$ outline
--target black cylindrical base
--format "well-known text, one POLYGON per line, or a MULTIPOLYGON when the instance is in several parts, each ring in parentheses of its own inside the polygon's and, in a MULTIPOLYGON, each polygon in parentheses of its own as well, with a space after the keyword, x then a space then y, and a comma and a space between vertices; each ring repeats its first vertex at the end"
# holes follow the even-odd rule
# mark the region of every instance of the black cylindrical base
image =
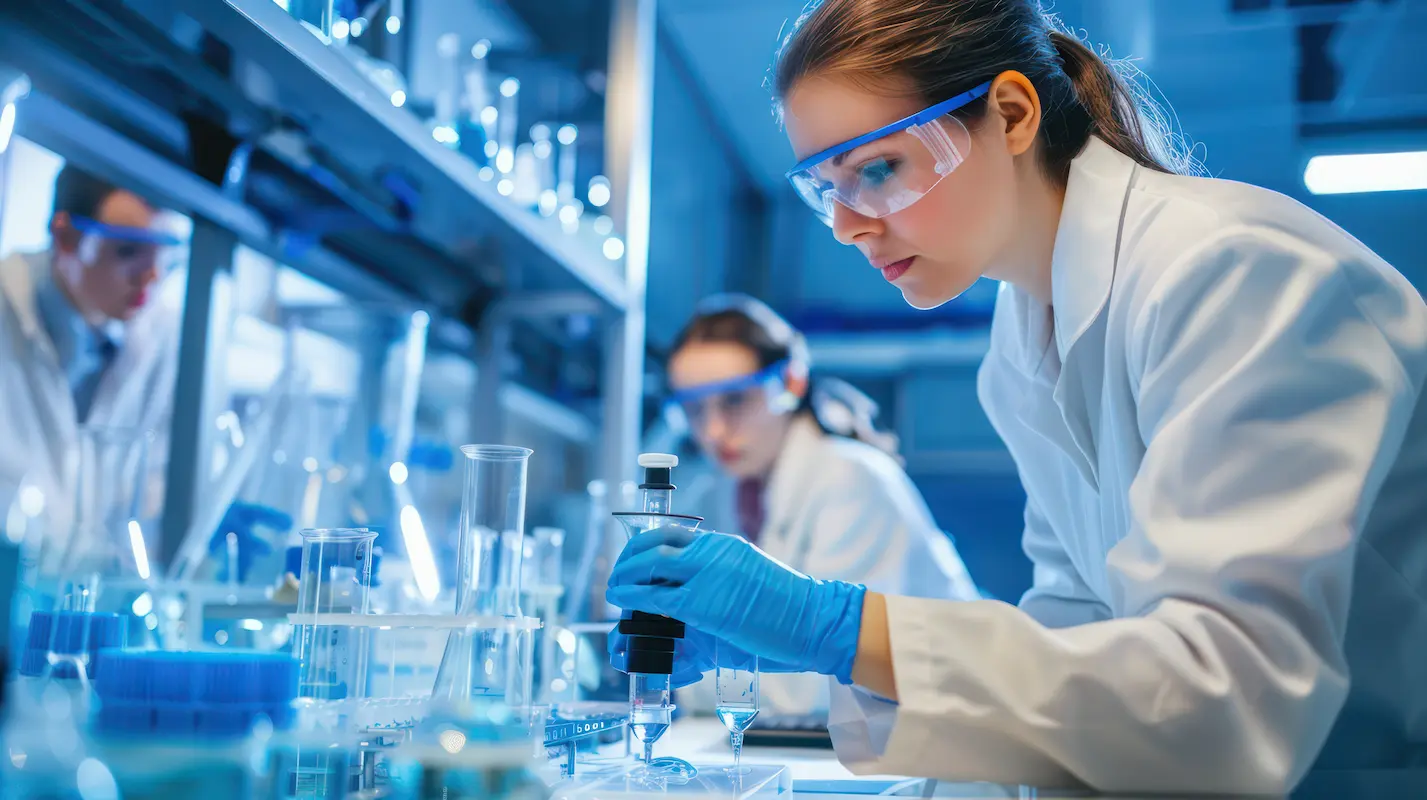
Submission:
POLYGON ((685 623, 664 616, 635 611, 630 618, 619 620, 618 631, 629 636, 627 655, 627 671, 632 673, 655 674, 672 674, 674 667, 674 652, 676 640, 685 637, 685 623))

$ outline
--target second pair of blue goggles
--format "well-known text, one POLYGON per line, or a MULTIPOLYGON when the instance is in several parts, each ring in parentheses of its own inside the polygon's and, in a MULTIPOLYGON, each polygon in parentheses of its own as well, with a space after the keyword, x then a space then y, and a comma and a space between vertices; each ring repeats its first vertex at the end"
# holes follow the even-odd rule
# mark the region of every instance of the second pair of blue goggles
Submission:
POLYGON ((760 409, 770 409, 775 399, 785 391, 785 375, 790 364, 785 360, 771 365, 754 373, 672 392, 666 401, 665 411, 673 421, 693 430, 701 429, 715 413, 728 425, 737 427, 748 414, 760 409))
POLYGON ((832 225, 835 202, 864 216, 880 219, 916 203, 966 160, 970 152, 971 136, 963 122, 949 115, 988 93, 991 83, 986 83, 899 121, 824 150, 798 163, 786 176, 798 194, 825 224, 832 225))
POLYGON ((183 240, 171 231, 160 228, 144 228, 114 225, 77 215, 71 217, 71 224, 79 233, 110 241, 141 245, 150 245, 158 247, 174 247, 182 244, 183 240))
POLYGON ((102 222, 87 217, 75 215, 71 217, 71 225, 80 234, 79 253, 85 263, 94 263, 106 258, 111 263, 119 264, 134 272, 157 267, 162 273, 172 267, 184 240, 169 229, 159 226, 148 228, 116 225, 102 222))

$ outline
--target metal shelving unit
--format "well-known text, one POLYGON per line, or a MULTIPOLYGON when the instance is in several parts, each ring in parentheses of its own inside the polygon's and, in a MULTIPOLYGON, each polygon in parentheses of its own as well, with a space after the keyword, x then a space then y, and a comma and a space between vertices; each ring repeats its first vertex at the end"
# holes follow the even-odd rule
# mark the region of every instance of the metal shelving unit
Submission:
POLYGON ((598 253, 579 249, 577 240, 561 233, 558 221, 530 214, 501 198, 491 183, 479 180, 477 167, 463 156, 438 143, 412 114, 394 106, 349 62, 269 0, 176 0, 175 6, 230 47, 232 56, 267 74, 245 78, 249 94, 272 93, 273 101, 305 131, 307 137, 344 163, 366 169, 373 184, 399 180, 420 190, 420 201, 412 211, 411 231, 425 241, 459 253, 473 228, 490 230, 507 248, 502 257, 524 261, 526 267, 539 273, 543 290, 575 289, 570 280, 617 310, 625 308, 629 293, 615 264, 598 253), (360 142, 349 134, 355 129, 363 132, 360 142))
POLYGON ((597 477, 616 482, 630 476, 639 434, 638 406, 643 370, 645 275, 648 239, 653 0, 613 0, 605 147, 613 197, 609 210, 626 241, 622 260, 609 260, 551 220, 517 208, 480 177, 476 165, 436 141, 417 118, 392 104, 355 67, 270 0, 173 0, 160 4, 111 0, 16 0, 0 5, 0 62, 29 74, 34 90, 18 109, 17 132, 100 176, 191 216, 194 223, 160 561, 170 559, 202 496, 198 456, 208 451, 222 333, 212 314, 236 244, 243 243, 356 299, 430 311, 434 329, 463 326, 482 380, 471 411, 484 436, 501 439, 503 411, 549 420, 552 432, 599 449, 597 477), (595 319, 601 369, 599 420, 501 378, 516 327, 572 315, 595 319), (316 229, 298 213, 313 207, 343 224, 316 229))

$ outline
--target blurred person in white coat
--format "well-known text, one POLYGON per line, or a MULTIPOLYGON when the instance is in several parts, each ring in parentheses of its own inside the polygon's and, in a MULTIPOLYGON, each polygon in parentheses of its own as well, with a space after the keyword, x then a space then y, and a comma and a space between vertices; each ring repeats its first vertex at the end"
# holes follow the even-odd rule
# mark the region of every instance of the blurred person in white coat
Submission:
MULTIPOLYGON (((140 197, 67 165, 56 178, 50 249, 41 252, 12 254, 0 263, 0 478, 9 484, 32 486, 41 493, 46 524, 39 557, 42 572, 51 572, 79 554, 69 543, 81 426, 154 436, 146 464, 149 475, 162 474, 175 378, 183 280, 160 281, 182 242, 172 218, 140 197)), ((161 482, 147 481, 140 501, 144 510, 154 512, 161 501, 161 482)))
MULTIPOLYGON (((845 382, 811 374, 812 364, 805 337, 765 303, 747 295, 728 294, 705 298, 674 342, 668 362, 668 410, 679 426, 691 432, 702 450, 735 484, 734 512, 740 533, 770 556, 805 574, 857 582, 887 593, 917 597, 967 600, 981 596, 947 535, 939 529, 921 495, 896 459, 897 438, 875 428, 876 403, 845 382)), ((812 675, 781 675, 762 681, 762 709, 768 713, 805 714, 827 711, 827 682, 812 675)), ((693 688, 695 707, 712 709, 712 680, 693 688)), ((701 514, 707 509, 684 506, 689 513, 701 514)))
MULTIPOLYGON (((788 176, 806 203, 918 309, 946 303, 984 275, 1004 281, 978 386, 982 404, 1016 460, 1027 495, 1024 546, 1034 565, 1034 584, 1017 606, 987 600, 959 603, 901 597, 790 570, 733 536, 658 530, 632 538, 614 568, 607 599, 618 606, 681 618, 731 664, 758 654, 765 669, 815 672, 835 677, 831 727, 839 758, 855 771, 1131 792, 1284 794, 1311 771, 1387 770, 1427 766, 1427 430, 1427 306, 1407 279, 1347 233, 1293 200, 1259 187, 1200 177, 1154 122, 1158 117, 1103 59, 1028 0, 828 0, 809 7, 781 48, 774 81, 798 163, 788 176)), ((685 649, 683 670, 708 666, 710 647, 685 649)))

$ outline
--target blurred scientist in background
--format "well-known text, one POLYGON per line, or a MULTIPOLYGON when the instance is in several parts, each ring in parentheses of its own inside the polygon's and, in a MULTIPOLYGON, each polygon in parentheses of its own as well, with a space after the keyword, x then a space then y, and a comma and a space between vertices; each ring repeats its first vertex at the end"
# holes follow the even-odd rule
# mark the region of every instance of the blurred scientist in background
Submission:
MULTIPOLYGON (((181 242, 171 217, 136 195, 66 165, 56 180, 49 251, 13 254, 0 263, 0 481, 17 486, 20 480, 43 491, 48 529, 41 556, 41 569, 53 568, 65 547, 73 511, 72 487, 81 425, 166 434, 171 413, 182 295, 181 280, 161 287, 160 280, 181 242)), ((162 469, 167 441, 154 441, 148 462, 151 473, 162 469)))
MULTIPOLYGON (((669 412, 684 422, 704 452, 736 482, 736 509, 740 533, 771 556, 805 574, 851 581, 897 594, 942 599, 977 599, 980 595, 947 535, 938 528, 918 490, 895 459, 896 438, 873 428, 876 403, 845 382, 810 376, 810 358, 805 338, 766 304, 745 295, 720 295, 705 300, 675 341, 668 364, 669 412)), ((809 713, 827 708, 827 682, 811 675, 769 675, 762 686, 764 709, 784 713, 809 713)))

